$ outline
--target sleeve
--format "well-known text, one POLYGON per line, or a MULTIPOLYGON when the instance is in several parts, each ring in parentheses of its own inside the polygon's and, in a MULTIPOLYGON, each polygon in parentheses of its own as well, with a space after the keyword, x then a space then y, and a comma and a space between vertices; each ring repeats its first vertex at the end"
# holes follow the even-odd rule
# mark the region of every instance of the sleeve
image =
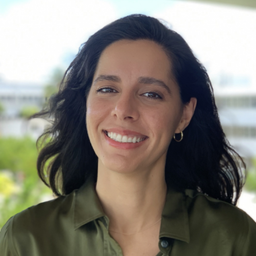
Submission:
POLYGON ((247 220, 245 226, 245 233, 244 231, 242 235, 241 233, 241 237, 239 245, 240 252, 239 255, 244 256, 249 256, 256 255, 256 223, 248 216, 247 215, 247 220))
POLYGON ((0 255, 3 256, 18 256, 18 255, 15 249, 12 239, 12 233, 11 229, 13 218, 12 216, 2 228, 0 232, 0 255))

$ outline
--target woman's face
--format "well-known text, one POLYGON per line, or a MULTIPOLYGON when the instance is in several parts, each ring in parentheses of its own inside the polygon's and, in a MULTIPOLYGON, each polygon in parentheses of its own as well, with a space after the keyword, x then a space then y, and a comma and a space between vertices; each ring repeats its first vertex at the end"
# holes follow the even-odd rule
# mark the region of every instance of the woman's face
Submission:
POLYGON ((152 41, 148 40, 120 40, 112 44, 105 49, 101 55, 93 78, 93 82, 87 100, 87 107, 86 120, 89 138, 96 154, 99 160, 99 167, 103 167, 113 171, 122 172, 132 172, 146 170, 160 167, 164 168, 167 150, 172 138, 174 134, 184 130, 193 115, 194 107, 191 102, 184 106, 181 100, 179 90, 172 73, 172 65, 166 54, 159 45, 152 41))

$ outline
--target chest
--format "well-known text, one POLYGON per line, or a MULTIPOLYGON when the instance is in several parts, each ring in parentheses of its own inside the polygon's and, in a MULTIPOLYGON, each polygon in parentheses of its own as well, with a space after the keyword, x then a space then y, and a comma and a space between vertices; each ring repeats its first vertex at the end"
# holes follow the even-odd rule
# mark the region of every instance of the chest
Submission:
POLYGON ((232 249, 232 244, 219 239, 207 233, 205 235, 203 239, 195 234, 191 234, 191 241, 187 243, 179 240, 163 238, 159 241, 159 233, 151 232, 146 232, 137 236, 128 238, 123 236, 115 235, 112 237, 109 233, 107 227, 100 221, 93 221, 77 229, 75 229, 71 226, 48 228, 35 229, 36 231, 26 235, 22 232, 13 239, 12 244, 15 244, 15 252, 20 256, 68 256, 72 255, 83 256, 140 256, 178 256, 182 255, 197 256, 203 255, 212 256, 235 256, 242 255, 232 249))
POLYGON ((159 227, 153 227, 155 228, 148 229, 142 232, 132 235, 126 235, 118 233, 112 232, 111 233, 111 237, 116 241, 118 245, 122 248, 123 256, 138 256, 136 255, 145 256, 156 256, 159 252, 160 251, 158 246, 159 236, 159 227))

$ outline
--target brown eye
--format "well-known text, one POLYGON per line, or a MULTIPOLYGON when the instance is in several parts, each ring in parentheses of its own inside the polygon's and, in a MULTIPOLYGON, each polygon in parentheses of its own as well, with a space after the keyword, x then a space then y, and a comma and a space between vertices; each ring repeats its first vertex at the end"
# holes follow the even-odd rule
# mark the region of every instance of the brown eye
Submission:
POLYGON ((144 96, 149 98, 156 99, 162 99, 162 97, 158 94, 154 92, 147 92, 143 94, 144 96))
POLYGON ((97 92, 102 93, 116 93, 118 92, 114 89, 107 87, 103 87, 105 88, 101 88, 97 90, 97 92))

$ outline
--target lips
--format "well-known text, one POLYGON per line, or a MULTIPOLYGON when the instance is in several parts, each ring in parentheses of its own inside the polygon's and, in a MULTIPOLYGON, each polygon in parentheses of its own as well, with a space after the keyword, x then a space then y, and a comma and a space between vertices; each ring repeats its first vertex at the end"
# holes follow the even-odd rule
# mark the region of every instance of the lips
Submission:
POLYGON ((111 139, 118 142, 123 143, 138 143, 145 140, 148 137, 146 136, 137 134, 135 135, 131 134, 127 134, 123 135, 119 133, 115 132, 112 132, 104 130, 103 132, 111 139))

